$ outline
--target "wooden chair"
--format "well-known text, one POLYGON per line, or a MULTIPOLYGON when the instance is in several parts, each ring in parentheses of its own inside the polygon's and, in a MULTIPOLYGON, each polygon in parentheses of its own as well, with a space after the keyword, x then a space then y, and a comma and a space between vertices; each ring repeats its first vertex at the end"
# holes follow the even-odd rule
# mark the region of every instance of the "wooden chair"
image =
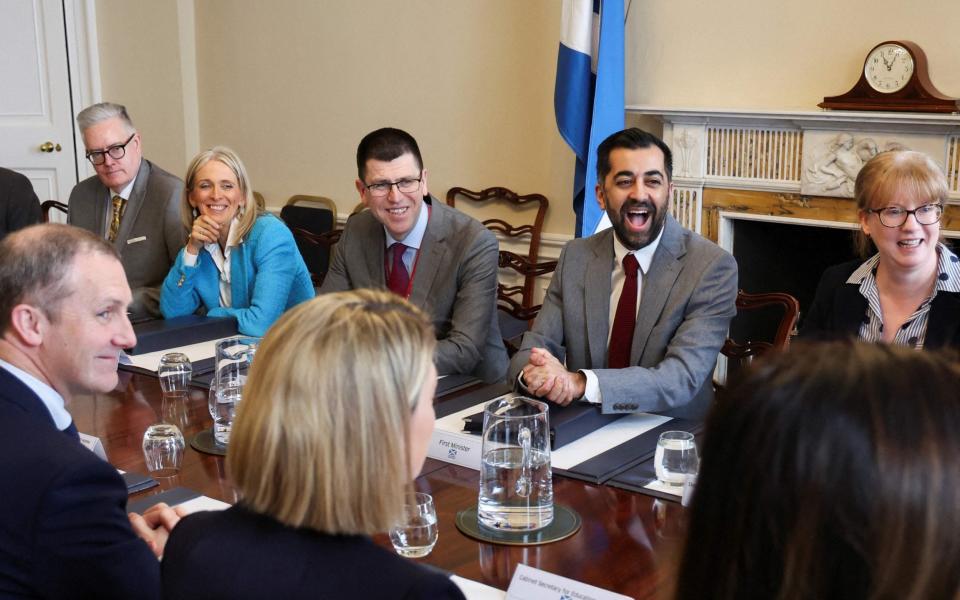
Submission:
POLYGON ((720 351, 727 361, 726 377, 723 382, 715 382, 715 387, 720 389, 729 377, 751 362, 753 358, 771 351, 781 351, 787 349, 799 316, 799 303, 791 294, 776 292, 752 294, 739 290, 736 300, 737 315, 731 323, 730 335, 725 341, 720 351))
POLYGON ((291 230, 302 255, 305 249, 313 249, 314 253, 308 250, 307 255, 319 254, 327 258, 321 261, 306 262, 314 287, 319 288, 322 284, 329 266, 329 258, 332 254, 334 245, 338 242, 343 230, 335 229, 319 234, 297 227, 292 227, 291 230))
MULTIPOLYGON (((524 306, 523 301, 524 286, 508 286, 499 282, 497 290, 497 302, 499 322, 502 337, 509 355, 512 356, 519 348, 520 339, 538 313, 542 305, 524 306)), ((525 279, 535 279, 539 276, 553 272, 556 268, 558 261, 553 260, 536 263, 531 261, 527 258, 509 251, 501 250, 499 254, 499 268, 504 269, 512 269, 525 279)))
MULTIPOLYGON (((453 187, 447 192, 446 203, 452 207, 456 207, 457 197, 472 204, 485 205, 498 202, 507 204, 516 210, 524 211, 530 206, 536 205, 536 212, 532 223, 515 226, 499 218, 490 218, 481 221, 487 228, 509 238, 529 237, 529 244, 526 258, 529 266, 537 263, 543 223, 549 203, 547 198, 540 194, 520 195, 504 187, 493 187, 477 192, 460 187, 453 187)), ((531 269, 525 269, 529 274, 524 277, 524 282, 521 287, 520 304, 525 309, 533 306, 536 277, 531 269)), ((509 264, 513 261, 501 257, 501 264, 505 261, 509 264)))
POLYGON ((50 210, 53 209, 62 212, 65 218, 68 212, 68 206, 61 202, 54 200, 47 200, 41 204, 42 217, 41 218, 43 223, 50 222, 50 210))

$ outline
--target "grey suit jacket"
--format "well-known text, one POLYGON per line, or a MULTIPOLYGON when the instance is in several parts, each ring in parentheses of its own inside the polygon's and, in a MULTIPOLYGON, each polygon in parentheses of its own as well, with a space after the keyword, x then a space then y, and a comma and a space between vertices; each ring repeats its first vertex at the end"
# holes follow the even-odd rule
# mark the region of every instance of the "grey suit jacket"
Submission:
MULTIPOLYGON (((476 220, 431 198, 432 211, 424 234, 414 275, 410 302, 424 310, 432 319, 438 341, 435 357, 438 374, 472 374, 489 383, 503 379, 507 364, 507 355, 500 335, 496 312, 496 292, 498 269, 498 243, 494 235, 476 220)), ((364 288, 385 289, 385 233, 383 227, 368 210, 349 217, 319 293, 364 288)))
MULTIPOLYGON (((142 158, 138 174, 123 216, 114 246, 119 253, 130 286, 133 292, 133 301, 130 308, 132 319, 162 318, 159 308, 159 290, 180 249, 184 246, 187 234, 180 217, 183 188, 182 180, 142 158)), ((71 192, 68 209, 68 223, 91 231, 99 236, 107 237, 107 216, 112 210, 111 191, 102 184, 96 175, 77 184, 71 192)))
POLYGON ((732 256, 704 238, 682 227, 668 214, 662 236, 648 272, 644 276, 631 352, 631 368, 606 369, 612 270, 614 261, 612 228, 586 238, 571 240, 563 249, 544 302, 531 331, 525 333, 520 350, 511 360, 509 379, 514 382, 534 346, 546 348, 571 370, 590 369, 596 374, 602 394, 603 413, 642 411, 696 419, 703 418, 713 397, 711 374, 730 322, 736 312, 737 266, 732 256))

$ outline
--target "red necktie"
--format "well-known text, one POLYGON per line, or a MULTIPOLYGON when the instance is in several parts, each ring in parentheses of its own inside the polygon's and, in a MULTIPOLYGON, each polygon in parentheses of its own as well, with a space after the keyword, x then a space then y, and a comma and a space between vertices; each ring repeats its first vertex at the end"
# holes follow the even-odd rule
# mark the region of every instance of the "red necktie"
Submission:
POLYGON ((387 282, 388 288, 393 292, 405 298, 409 287, 409 275, 402 259, 406 246, 399 241, 391 245, 389 249, 393 253, 392 261, 392 265, 387 282))
POLYGON ((639 263, 633 254, 627 254, 623 260, 623 265, 626 276, 619 299, 611 332, 608 356, 608 368, 624 368, 630 366, 630 355, 637 311, 636 307, 639 263))

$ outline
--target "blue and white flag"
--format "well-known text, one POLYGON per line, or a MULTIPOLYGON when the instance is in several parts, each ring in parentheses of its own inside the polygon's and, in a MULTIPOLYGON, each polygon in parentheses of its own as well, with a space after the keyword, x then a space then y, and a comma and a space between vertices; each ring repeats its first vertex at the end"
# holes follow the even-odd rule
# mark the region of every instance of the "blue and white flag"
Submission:
POLYGON ((596 169, 596 148, 603 139, 624 127, 624 0, 563 0, 561 37, 559 49, 555 90, 555 111, 559 132, 576 154, 573 205, 576 215, 576 236, 589 236, 596 231, 603 215, 595 199, 596 169))

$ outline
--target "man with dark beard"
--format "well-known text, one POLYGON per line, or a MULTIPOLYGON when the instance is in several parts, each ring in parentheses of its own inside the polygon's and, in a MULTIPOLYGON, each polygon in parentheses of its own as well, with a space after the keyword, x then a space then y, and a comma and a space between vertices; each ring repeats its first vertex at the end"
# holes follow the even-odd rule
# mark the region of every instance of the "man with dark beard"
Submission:
POLYGON ((508 375, 530 394, 564 405, 577 399, 602 405, 603 413, 643 411, 696 419, 703 418, 712 398, 711 374, 730 321, 736 312, 737 266, 731 255, 699 235, 683 228, 669 213, 668 205, 673 192, 671 151, 660 138, 633 127, 610 136, 598 146, 597 199, 613 226, 590 237, 572 240, 565 246, 533 328, 524 335, 520 351, 513 357, 508 375))

